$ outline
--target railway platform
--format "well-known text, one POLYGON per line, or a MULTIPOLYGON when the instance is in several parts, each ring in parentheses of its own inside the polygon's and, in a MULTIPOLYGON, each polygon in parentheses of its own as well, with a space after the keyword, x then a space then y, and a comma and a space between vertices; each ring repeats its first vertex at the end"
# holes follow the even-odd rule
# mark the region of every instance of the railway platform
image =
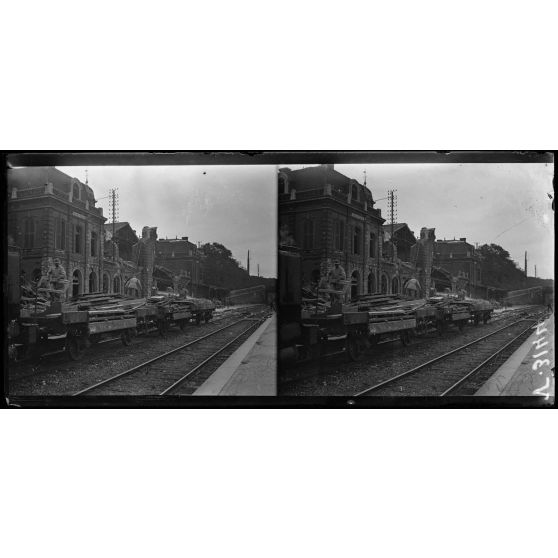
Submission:
POLYGON ((240 395, 261 396, 275 396, 277 392, 276 373, 276 316, 275 314, 262 323, 246 341, 196 390, 193 395, 223 395, 236 396, 240 395))
POLYGON ((529 337, 488 380, 475 394, 479 396, 544 396, 548 399, 555 397, 554 360, 554 314, 547 318, 534 327, 533 332, 529 337))

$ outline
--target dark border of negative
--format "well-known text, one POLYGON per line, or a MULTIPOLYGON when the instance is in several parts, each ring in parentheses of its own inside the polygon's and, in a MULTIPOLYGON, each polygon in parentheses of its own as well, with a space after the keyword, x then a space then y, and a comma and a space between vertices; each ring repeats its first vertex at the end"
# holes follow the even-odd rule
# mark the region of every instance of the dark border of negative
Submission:
MULTIPOLYGON (((7 195, 7 168, 23 166, 171 165, 277 165, 300 164, 344 164, 497 163, 553 163, 557 150, 504 150, 496 151, 452 150, 376 151, 358 150, 285 151, 255 150, 206 150, 80 151, 0 151, 2 163, 0 185, 4 194, 2 198, 3 232, 3 277, 7 275, 7 195)), ((554 408, 556 404, 555 398, 535 397, 370 397, 353 398, 345 396, 325 397, 288 396, 244 396, 179 397, 127 396, 85 397, 61 396, 8 396, 7 338, 3 339, 3 389, 2 406, 13 408, 247 408, 454 408, 554 408)), ((7 314, 7 300, 4 296, 3 315, 7 314)), ((556 169, 553 182, 556 184, 556 169)))

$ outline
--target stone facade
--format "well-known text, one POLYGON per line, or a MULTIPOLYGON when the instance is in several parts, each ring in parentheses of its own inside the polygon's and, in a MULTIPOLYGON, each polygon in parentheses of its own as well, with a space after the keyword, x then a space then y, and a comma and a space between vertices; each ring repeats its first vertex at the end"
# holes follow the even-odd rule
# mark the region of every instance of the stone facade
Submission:
POLYGON ((103 225, 106 220, 101 208, 95 207, 96 202, 93 191, 89 186, 52 167, 31 167, 8 170, 8 234, 12 243, 21 248, 21 266, 29 279, 36 279, 41 274, 41 269, 50 267, 54 259, 58 257, 67 275, 67 296, 99 290, 99 283, 103 273, 103 225))
POLYGON ((280 225, 284 237, 289 238, 301 249, 302 261, 303 285, 309 286, 319 280, 320 274, 326 274, 332 269, 334 260, 338 260, 345 270, 350 286, 347 291, 347 298, 379 292, 399 294, 404 292, 404 285, 410 278, 417 277, 417 268, 411 257, 412 247, 417 243, 413 233, 405 223, 394 224, 394 236, 391 239, 391 225, 385 225, 380 210, 374 208, 374 202, 371 191, 364 185, 336 171, 332 165, 322 165, 294 171, 285 167, 279 170, 279 207, 280 225))
POLYGON ((279 170, 279 203, 280 223, 286 226, 296 245, 301 247, 303 284, 316 283, 322 274, 327 274, 333 267, 333 261, 339 260, 347 275, 347 280, 351 281, 350 295, 354 296, 376 291, 379 283, 382 225, 384 221, 379 210, 375 209, 371 192, 366 186, 335 171, 333 165, 323 165, 295 171, 285 168, 279 170))

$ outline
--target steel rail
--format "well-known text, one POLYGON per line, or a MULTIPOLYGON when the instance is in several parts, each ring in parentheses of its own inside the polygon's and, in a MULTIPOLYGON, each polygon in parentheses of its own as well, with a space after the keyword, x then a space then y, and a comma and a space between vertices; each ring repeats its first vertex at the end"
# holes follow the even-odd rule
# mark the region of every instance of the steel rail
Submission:
POLYGON ((159 394, 160 396, 167 395, 181 384, 190 376, 196 372, 201 368, 234 343, 240 338, 244 336, 246 333, 260 325, 263 322, 259 322, 251 325, 244 331, 224 346, 211 355, 202 362, 197 365, 169 387, 159 394))
POLYGON ((524 321, 531 321, 527 318, 522 318, 495 331, 471 342, 461 346, 453 350, 443 354, 413 368, 381 382, 357 393, 352 397, 359 397, 375 391, 400 379, 409 376, 430 365, 440 361, 450 356, 482 341, 495 335, 504 330, 514 326, 524 321))
POLYGON ((453 391, 467 380, 471 376, 491 361, 513 343, 531 329, 531 326, 526 328, 526 329, 513 339, 511 340, 505 345, 499 349, 484 361, 469 372, 466 375, 456 382, 449 388, 444 391, 440 396, 445 396, 453 391))
POLYGON ((216 334, 222 331, 245 321, 250 320, 250 318, 242 318, 242 319, 221 328, 169 351, 161 354, 151 359, 132 368, 101 381, 93 385, 83 389, 73 394, 73 396, 78 396, 93 390, 103 385, 107 384, 132 373, 168 356, 195 344, 216 334))

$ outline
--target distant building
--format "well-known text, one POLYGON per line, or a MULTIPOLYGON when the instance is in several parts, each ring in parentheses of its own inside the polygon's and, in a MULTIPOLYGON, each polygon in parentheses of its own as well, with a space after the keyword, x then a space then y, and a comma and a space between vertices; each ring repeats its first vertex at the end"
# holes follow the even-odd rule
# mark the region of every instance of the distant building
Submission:
POLYGON ((437 240, 434 249, 434 265, 447 271, 461 283, 469 295, 474 296, 481 296, 486 294, 486 287, 482 287, 482 279, 480 259, 474 246, 466 241, 466 237, 458 240, 437 240))
POLYGON ((106 219, 101 208, 97 208, 93 189, 76 178, 71 177, 53 167, 30 167, 8 170, 8 232, 10 242, 21 248, 21 266, 28 278, 36 280, 40 276, 42 267, 49 267, 55 258, 59 258, 70 282, 69 295, 98 291, 100 278, 103 272, 103 226, 106 219))
POLYGON ((158 239, 156 245, 155 264, 160 267, 171 272, 175 276, 184 276, 188 278, 190 287, 189 290, 191 294, 202 295, 206 295, 206 290, 202 284, 201 258, 196 245, 188 240, 188 237, 183 237, 179 239, 158 239))

